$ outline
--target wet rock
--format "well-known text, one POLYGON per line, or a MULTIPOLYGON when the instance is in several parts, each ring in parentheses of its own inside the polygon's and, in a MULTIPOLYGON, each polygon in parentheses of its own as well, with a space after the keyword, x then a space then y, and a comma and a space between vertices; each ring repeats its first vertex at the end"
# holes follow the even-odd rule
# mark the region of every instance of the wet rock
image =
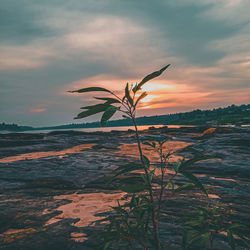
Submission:
MULTIPOLYGON (((132 146, 136 145, 134 131, 128 132, 96 133, 68 132, 60 131, 42 135, 30 134, 21 135, 19 133, 8 135, 1 135, 0 140, 7 142, 0 149, 1 157, 20 155, 29 152, 37 152, 58 151, 84 144, 95 143, 96 145, 85 150, 66 154, 62 156, 57 155, 41 158, 4 163, 0 163, 0 241, 4 240, 2 234, 11 229, 22 229, 34 228, 35 232, 8 243, 1 244, 1 248, 6 250, 21 249, 93 249, 99 244, 93 236, 96 231, 104 229, 98 226, 76 227, 77 219, 64 219, 46 226, 46 222, 62 213, 56 209, 71 202, 67 199, 57 200, 55 196, 79 193, 93 193, 100 192, 111 193, 119 188, 119 181, 112 186, 108 186, 108 176, 116 167, 135 160, 136 152, 132 146), (81 243, 72 240, 73 233, 86 233, 90 239, 81 243), (123 145, 128 145, 123 148, 131 148, 130 155, 119 152, 123 145)), ((236 221, 247 225, 246 233, 250 236, 250 216, 248 211, 250 206, 250 173, 249 169, 250 155, 249 147, 250 137, 250 130, 246 128, 216 128, 216 132, 211 137, 196 139, 209 127, 188 127, 179 129, 161 128, 150 131, 139 132, 145 140, 157 136, 171 135, 174 141, 183 141, 192 145, 177 152, 180 157, 190 158, 200 153, 209 154, 215 158, 202 161, 190 166, 189 171, 197 175, 208 189, 211 199, 211 203, 220 204, 235 211, 233 217, 236 221)), ((187 191, 171 197, 167 192, 160 231, 164 244, 172 249, 180 249, 181 239, 181 227, 183 216, 191 212, 195 206, 207 206, 207 198, 200 193, 198 189, 187 191)), ((228 249, 223 237, 216 242, 216 249, 228 249)), ((186 184, 188 180, 181 176, 177 176, 176 185, 186 184)))
POLYGON ((13 140, 11 139, 18 140, 16 139, 21 140, 28 140, 39 139, 43 139, 45 135, 46 134, 30 133, 8 133, 6 134, 0 134, 0 139, 4 139, 13 140))
POLYGON ((39 179, 33 180, 24 185, 23 189, 24 188, 30 189, 39 188, 56 189, 64 189, 62 190, 69 189, 75 189, 77 188, 76 184, 71 181, 66 180, 59 178, 41 178, 39 179))

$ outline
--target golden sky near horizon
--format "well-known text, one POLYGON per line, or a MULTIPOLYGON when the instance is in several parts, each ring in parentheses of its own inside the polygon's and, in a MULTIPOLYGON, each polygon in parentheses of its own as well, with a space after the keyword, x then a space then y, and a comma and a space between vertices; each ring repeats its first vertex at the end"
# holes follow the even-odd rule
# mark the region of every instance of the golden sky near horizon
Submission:
MULTIPOLYGON (((189 111, 196 109, 205 109, 250 103, 250 20, 249 16, 250 4, 249 0, 179 0, 131 1, 113 0, 100 2, 75 0, 70 1, 60 0, 60 6, 58 0, 44 1, 40 0, 32 1, 25 0, 13 1, 4 0, 1 4, 0 69, 0 122, 37 126, 55 125, 76 122, 73 118, 80 111, 79 107, 94 103, 92 97, 101 93, 78 95, 69 94, 65 91, 84 87, 99 86, 111 89, 121 96, 126 83, 138 82, 146 75, 170 63, 171 67, 159 77, 145 84, 142 88, 149 93, 139 107, 138 115, 147 115, 164 114, 189 111)), ((100 115, 77 121, 78 122, 98 121, 100 115)))

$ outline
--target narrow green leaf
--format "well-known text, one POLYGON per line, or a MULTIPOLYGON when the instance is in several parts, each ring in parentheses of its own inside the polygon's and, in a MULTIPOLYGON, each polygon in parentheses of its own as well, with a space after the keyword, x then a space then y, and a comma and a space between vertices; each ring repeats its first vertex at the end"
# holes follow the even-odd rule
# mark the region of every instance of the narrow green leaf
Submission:
POLYGON ((148 158, 144 155, 142 155, 142 159, 146 167, 149 167, 150 166, 150 162, 148 158))
POLYGON ((119 202, 118 200, 118 206, 117 207, 111 206, 112 209, 118 213, 128 215, 127 211, 121 207, 120 203, 119 202))
POLYGON ((235 223, 234 223, 230 225, 227 229, 233 230, 238 229, 242 229, 246 228, 246 226, 241 224, 235 223))
POLYGON ((191 246, 197 242, 201 240, 201 235, 199 234, 194 236, 191 238, 192 239, 188 241, 188 246, 187 244, 188 247, 191 246))
MULTIPOLYGON (((194 220, 186 222, 184 224, 186 228, 190 228, 188 227, 192 228, 200 225, 202 223, 198 220, 194 220)), ((192 230, 197 231, 198 227, 192 230)))
POLYGON ((171 188, 173 190, 174 190, 174 186, 175 186, 174 182, 171 180, 168 184, 167 186, 171 188))
POLYGON ((141 143, 143 144, 151 147, 156 147, 152 144, 154 143, 146 142, 141 143))
POLYGON ((87 87, 89 88, 78 89, 80 90, 67 91, 71 93, 77 93, 75 92, 79 93, 90 92, 101 91, 105 92, 112 93, 112 92, 104 88, 100 87, 87 87))
POLYGON ((82 112, 77 115, 78 116, 73 119, 79 119, 87 117, 98 113, 103 112, 111 105, 107 104, 97 104, 99 105, 88 106, 87 110, 82 112))
POLYGON ((107 250, 109 246, 113 243, 113 241, 110 241, 106 242, 103 248, 103 250, 107 250))
POLYGON ((148 182, 146 177, 145 174, 141 174, 141 178, 142 178, 146 185, 148 185, 148 182))
POLYGON ((127 186, 121 187, 121 190, 128 193, 134 193, 143 191, 147 189, 147 186, 143 185, 131 184, 133 185, 129 185, 127 186))
POLYGON ((85 110, 94 109, 99 109, 100 108, 101 109, 105 107, 109 107, 110 105, 110 104, 106 102, 106 103, 92 105, 90 106, 86 106, 79 108, 82 109, 87 109, 85 110))
POLYGON ((176 190, 175 188, 174 192, 179 192, 185 190, 190 189, 196 186, 194 183, 187 183, 189 184, 185 184, 181 186, 179 186, 176 190))
POLYGON ((114 175, 111 178, 108 183, 110 183, 117 177, 124 174, 129 173, 135 170, 143 169, 143 166, 140 164, 130 163, 119 167, 113 171, 114 175))
POLYGON ((140 101, 141 100, 147 96, 148 94, 145 92, 143 92, 138 98, 135 103, 135 108, 140 101))
POLYGON ((201 207, 197 207, 196 209, 198 210, 200 214, 203 214, 207 216, 210 216, 210 213, 212 213, 205 208, 201 207))
POLYGON ((151 183, 152 180, 156 169, 154 169, 150 172, 149 173, 149 179, 151 183))
POLYGON ((137 89, 136 91, 138 84, 137 82, 133 87, 132 89, 133 93, 136 93, 137 89))
POLYGON ((206 232, 204 235, 204 240, 206 244, 208 244, 210 240, 211 236, 211 232, 206 232))
POLYGON ((136 86, 135 87, 133 90, 135 92, 139 90, 140 90, 143 85, 144 84, 152 79, 157 77, 161 75, 170 65, 169 63, 168 65, 159 70, 152 73, 143 78, 140 83, 136 86))
POLYGON ((235 240, 231 231, 232 230, 228 230, 227 233, 228 242, 232 249, 233 250, 235 250, 235 240))
POLYGON ((125 95, 127 99, 131 106, 133 106, 133 100, 130 95, 129 86, 128 82, 125 89, 125 95))
POLYGON ((127 119, 131 118, 129 116, 123 115, 122 116, 123 118, 127 119))
POLYGON ((250 243, 243 237, 239 236, 243 242, 246 246, 247 247, 250 249, 250 243))
POLYGON ((120 166, 113 171, 115 173, 125 170, 130 170, 128 171, 134 170, 143 169, 143 166, 141 164, 132 162, 133 163, 130 163, 123 165, 120 166))
POLYGON ((176 173, 180 172, 179 171, 179 167, 181 166, 181 162, 175 162, 173 165, 173 167, 176 173))
POLYGON ((178 171, 180 171, 184 170, 188 167, 192 165, 197 162, 204 160, 214 158, 211 156, 205 155, 201 155, 203 156, 200 156, 190 159, 186 161, 181 162, 181 164, 178 169, 178 171))
POLYGON ((107 108, 103 114, 101 120, 101 126, 104 127, 102 126, 106 125, 106 123, 115 113, 118 109, 118 108, 114 106, 111 106, 107 108))
POLYGON ((236 233, 235 233, 242 241, 246 246, 249 250, 250 248, 250 241, 249 240, 245 240, 247 239, 240 233, 238 232, 236 233))
POLYGON ((103 100, 108 101, 106 102, 110 104, 115 103, 121 103, 118 99, 106 97, 94 97, 94 98, 99 100, 103 100))
POLYGON ((192 182, 196 186, 208 196, 206 189, 204 187, 198 178, 189 172, 183 171, 181 173, 192 182))

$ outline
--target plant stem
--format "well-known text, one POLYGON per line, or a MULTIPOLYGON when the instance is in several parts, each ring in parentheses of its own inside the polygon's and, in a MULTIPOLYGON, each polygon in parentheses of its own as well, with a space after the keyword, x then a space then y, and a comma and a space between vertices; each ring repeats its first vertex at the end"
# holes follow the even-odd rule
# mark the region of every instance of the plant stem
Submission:
POLYGON ((148 170, 143 159, 143 154, 142 150, 141 143, 139 136, 138 130, 135 117, 131 114, 131 118, 133 122, 135 129, 137 142, 140 155, 140 159, 144 168, 145 173, 147 180, 149 188, 149 190, 150 200, 152 205, 151 210, 152 216, 152 220, 154 231, 154 235, 156 247, 157 250, 160 250, 161 248, 159 234, 159 227, 158 220, 155 213, 154 203, 154 199, 151 182, 149 177, 148 170))
POLYGON ((163 161, 163 155, 162 148, 162 144, 160 144, 160 149, 159 153, 160 157, 161 164, 160 162, 161 172, 161 176, 160 193, 158 203, 157 220, 159 221, 160 214, 161 208, 162 199, 164 191, 164 166, 166 163, 167 162, 163 161))

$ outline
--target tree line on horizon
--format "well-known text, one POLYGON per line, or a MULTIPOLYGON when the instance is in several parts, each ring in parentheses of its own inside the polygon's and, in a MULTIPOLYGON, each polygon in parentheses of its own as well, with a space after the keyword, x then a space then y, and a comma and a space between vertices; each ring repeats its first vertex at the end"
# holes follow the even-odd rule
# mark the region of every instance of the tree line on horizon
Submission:
MULTIPOLYGON (((244 104, 238 106, 234 104, 224 108, 215 108, 211 110, 203 110, 197 109, 190 112, 186 112, 163 115, 148 116, 138 117, 136 120, 138 125, 202 125, 211 124, 215 125, 234 124, 250 124, 250 104, 244 104)), ((90 128, 100 127, 100 122, 81 123, 75 124, 75 123, 56 126, 40 127, 36 128, 29 126, 20 126, 16 124, 8 124, 4 123, 0 123, 0 130, 15 131, 24 131, 33 130, 40 129, 38 130, 53 129, 90 128)), ((127 119, 120 119, 118 120, 112 120, 107 122, 107 127, 132 126, 131 120, 127 119)))

